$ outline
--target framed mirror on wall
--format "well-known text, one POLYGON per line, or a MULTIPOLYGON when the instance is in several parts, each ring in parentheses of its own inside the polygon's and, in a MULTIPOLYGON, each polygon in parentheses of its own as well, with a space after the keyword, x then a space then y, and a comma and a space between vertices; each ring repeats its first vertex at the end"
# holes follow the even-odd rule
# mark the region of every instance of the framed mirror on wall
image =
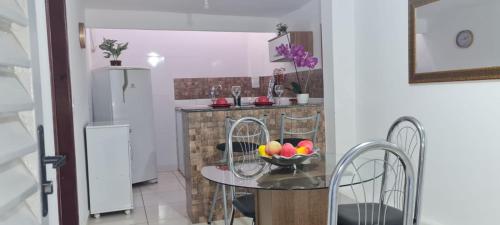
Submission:
POLYGON ((416 83, 445 82, 458 81, 500 79, 500 0, 409 0, 409 83, 416 83))

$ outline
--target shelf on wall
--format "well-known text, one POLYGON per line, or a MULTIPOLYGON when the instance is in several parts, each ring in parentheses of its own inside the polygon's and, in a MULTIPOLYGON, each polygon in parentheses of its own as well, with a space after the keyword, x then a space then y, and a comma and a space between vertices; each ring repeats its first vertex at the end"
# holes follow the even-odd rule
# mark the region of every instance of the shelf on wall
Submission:
POLYGON ((314 54, 313 37, 313 33, 309 31, 298 32, 290 32, 284 35, 276 37, 268 41, 269 47, 269 54, 271 62, 291 62, 291 60, 287 59, 283 56, 278 55, 276 48, 282 44, 288 45, 293 44, 297 45, 298 44, 303 46, 305 51, 309 52, 312 56, 314 54))

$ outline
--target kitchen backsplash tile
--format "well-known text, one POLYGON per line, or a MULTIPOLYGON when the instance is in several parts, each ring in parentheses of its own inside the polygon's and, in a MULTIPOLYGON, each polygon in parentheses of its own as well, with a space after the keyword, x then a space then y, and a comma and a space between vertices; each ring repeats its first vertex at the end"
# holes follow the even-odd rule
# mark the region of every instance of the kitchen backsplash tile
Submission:
MULTIPOLYGON (((255 97, 265 95, 267 94, 267 89, 268 83, 272 76, 263 76, 259 78, 260 88, 251 88, 251 77, 241 77, 208 78, 184 78, 174 79, 175 99, 177 100, 200 99, 205 99, 209 98, 209 91, 212 86, 215 85, 221 84, 223 88, 220 96, 229 97, 231 96, 231 86, 242 86, 242 97, 255 97)), ((323 73, 321 69, 312 71, 309 83, 309 92, 311 98, 323 98, 323 73)), ((284 84, 286 88, 290 87, 290 83, 297 80, 295 73, 287 73, 285 76, 284 84)), ((283 97, 295 97, 294 93, 290 90, 286 89, 283 97)), ((307 76, 307 72, 299 72, 300 79, 304 79, 307 76)))

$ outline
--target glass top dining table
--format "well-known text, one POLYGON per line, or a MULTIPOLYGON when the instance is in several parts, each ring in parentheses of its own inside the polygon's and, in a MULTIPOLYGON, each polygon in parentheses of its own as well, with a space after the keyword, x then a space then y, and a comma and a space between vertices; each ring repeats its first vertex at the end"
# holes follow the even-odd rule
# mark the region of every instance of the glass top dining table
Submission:
MULTIPOLYGON (((222 184, 232 186, 256 189, 277 190, 305 190, 324 189, 329 188, 330 180, 335 168, 336 162, 340 157, 321 155, 319 158, 314 158, 302 165, 298 165, 296 169, 283 167, 278 167, 273 165, 265 169, 262 173, 251 178, 239 178, 230 171, 227 165, 214 165, 203 167, 201 171, 202 176, 211 181, 222 184)), ((363 180, 355 180, 351 179, 354 175, 354 171, 347 171, 343 176, 341 182, 341 186, 347 186, 366 182, 377 178, 382 175, 383 168, 375 168, 373 172, 365 176, 355 176, 358 177, 364 177, 363 180)))

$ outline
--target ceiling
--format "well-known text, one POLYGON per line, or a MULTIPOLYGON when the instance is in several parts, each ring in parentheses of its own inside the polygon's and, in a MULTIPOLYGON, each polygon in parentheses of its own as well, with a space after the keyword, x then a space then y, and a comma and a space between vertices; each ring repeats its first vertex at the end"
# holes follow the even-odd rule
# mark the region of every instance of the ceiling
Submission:
POLYGON ((312 0, 208 0, 208 8, 205 7, 205 0, 85 0, 86 8, 101 9, 128 10, 136 10, 159 11, 168 12, 189 13, 204 14, 227 15, 249 16, 262 17, 270 17, 277 18, 282 16, 299 8, 312 0))

